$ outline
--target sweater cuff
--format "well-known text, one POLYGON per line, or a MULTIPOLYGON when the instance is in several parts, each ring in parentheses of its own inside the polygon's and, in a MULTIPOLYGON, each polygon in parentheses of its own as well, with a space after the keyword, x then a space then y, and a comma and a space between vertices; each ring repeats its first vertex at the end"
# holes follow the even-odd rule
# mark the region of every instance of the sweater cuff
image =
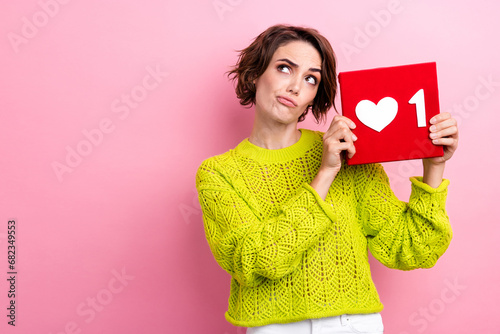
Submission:
POLYGON ((323 211, 327 217, 328 217, 333 221, 337 221, 337 218, 334 211, 332 207, 327 204, 319 195, 315 189, 309 184, 304 182, 303 186, 305 189, 315 197, 316 201, 323 211))
POLYGON ((410 181, 412 182, 413 186, 415 186, 429 193, 436 193, 445 192, 447 189, 450 182, 448 179, 443 179, 440 185, 436 188, 434 188, 427 184, 423 182, 423 177, 419 176, 420 177, 410 177, 410 181))

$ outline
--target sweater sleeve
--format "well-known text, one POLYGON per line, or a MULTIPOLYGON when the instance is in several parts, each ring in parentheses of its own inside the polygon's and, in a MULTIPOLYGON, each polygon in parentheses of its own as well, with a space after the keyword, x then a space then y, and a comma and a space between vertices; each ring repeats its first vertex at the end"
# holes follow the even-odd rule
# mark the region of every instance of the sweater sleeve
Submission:
POLYGON ((266 279, 278 279, 290 273, 299 265, 301 257, 308 248, 318 241, 318 236, 324 233, 334 218, 333 209, 324 202, 310 185, 304 183, 288 201, 282 202, 275 217, 263 217, 253 206, 249 205, 247 199, 241 197, 220 171, 220 167, 212 160, 206 159, 199 168, 196 177, 196 184, 203 216, 206 238, 217 263, 241 284, 248 286, 256 286, 266 279))
POLYGON ((407 270, 432 267, 449 246, 452 236, 452 230, 445 209, 445 204, 449 180, 443 180, 439 188, 433 188, 422 182, 422 177, 411 177, 412 190, 408 204, 398 200, 390 188, 388 178, 380 164, 372 165, 365 165, 364 170, 367 183, 358 205, 358 211, 368 242, 368 246, 373 256, 387 267, 407 270))

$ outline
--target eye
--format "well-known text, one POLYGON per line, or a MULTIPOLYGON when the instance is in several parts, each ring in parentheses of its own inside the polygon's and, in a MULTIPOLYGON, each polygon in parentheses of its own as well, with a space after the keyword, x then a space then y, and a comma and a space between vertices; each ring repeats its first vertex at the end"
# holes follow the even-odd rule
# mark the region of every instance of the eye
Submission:
POLYGON ((282 64, 277 67, 278 71, 285 73, 290 73, 291 71, 290 67, 286 65, 282 64))
POLYGON ((306 76, 306 81, 311 84, 314 85, 316 85, 317 81, 316 77, 312 76, 308 76, 307 78, 306 76))

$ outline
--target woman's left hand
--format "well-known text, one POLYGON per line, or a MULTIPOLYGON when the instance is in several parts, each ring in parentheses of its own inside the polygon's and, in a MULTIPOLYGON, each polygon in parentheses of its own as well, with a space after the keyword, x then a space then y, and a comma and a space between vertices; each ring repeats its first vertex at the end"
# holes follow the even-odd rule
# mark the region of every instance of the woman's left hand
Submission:
POLYGON ((441 113, 431 118, 430 122, 431 124, 429 137, 434 145, 442 145, 444 150, 444 155, 441 157, 437 157, 424 159, 424 164, 439 165, 443 164, 452 157, 458 146, 458 132, 457 121, 452 117, 450 113, 447 112, 441 113))

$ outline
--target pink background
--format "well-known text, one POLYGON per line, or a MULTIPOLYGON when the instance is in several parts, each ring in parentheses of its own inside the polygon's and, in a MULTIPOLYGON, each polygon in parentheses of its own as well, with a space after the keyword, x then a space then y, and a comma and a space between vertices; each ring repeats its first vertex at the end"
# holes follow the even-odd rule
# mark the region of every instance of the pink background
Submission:
MULTIPOLYGON (((387 333, 498 333, 500 329, 498 310, 500 269, 498 263, 500 228, 492 210, 498 203, 498 134, 500 90, 498 1, 307 1, 221 0, 189 1, 98 1, 26 0, 2 3, 0 13, 1 52, 0 127, 0 333, 210 333, 223 334, 244 333, 224 320, 229 288, 229 275, 217 266, 206 243, 195 188, 195 172, 203 159, 234 147, 250 134, 254 111, 241 108, 224 73, 236 60, 236 50, 247 46, 256 35, 276 22, 313 26, 329 39, 337 53, 339 71, 437 61, 441 111, 451 111, 460 122, 460 146, 444 175, 451 180, 447 208, 455 233, 450 248, 433 269, 404 272, 388 269, 372 260, 373 276, 385 307, 383 314, 387 333), (17 268, 16 328, 7 325, 7 220, 17 219, 17 268), (54 165, 67 167, 57 175, 54 165)), ((419 160, 385 164, 396 194, 407 201, 410 187, 408 176, 422 173, 419 160)), ((317 125, 310 117, 299 126, 325 131, 333 114, 326 124, 317 125)))

